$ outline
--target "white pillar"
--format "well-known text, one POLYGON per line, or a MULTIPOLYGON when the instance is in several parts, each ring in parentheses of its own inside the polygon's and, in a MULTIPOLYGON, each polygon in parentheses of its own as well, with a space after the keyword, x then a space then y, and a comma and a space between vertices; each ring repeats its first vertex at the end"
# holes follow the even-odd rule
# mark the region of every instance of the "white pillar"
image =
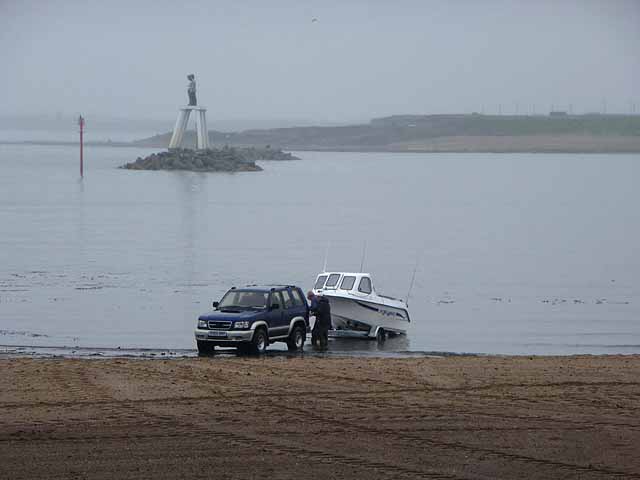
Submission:
POLYGON ((171 139, 169 145, 169 149, 176 148, 180 148, 183 138, 188 122, 191 111, 191 108, 181 108, 179 112, 171 139))
POLYGON ((197 110, 196 123, 196 149, 209 149, 210 147, 206 121, 206 108, 194 106, 187 106, 180 109, 169 145, 169 149, 180 148, 183 140, 184 134, 186 130, 191 111, 193 110, 197 110))
POLYGON ((197 149, 208 149, 209 147, 208 131, 206 123, 206 109, 201 107, 198 111, 198 115, 196 118, 197 145, 197 149))
POLYGON ((203 149, 202 144, 203 140, 202 135, 202 130, 201 119, 202 111, 198 110, 196 118, 196 149, 203 149))
POLYGON ((207 124, 206 119, 206 110, 207 109, 203 110, 201 114, 202 116, 202 121, 204 136, 204 148, 209 149, 210 147, 207 124))

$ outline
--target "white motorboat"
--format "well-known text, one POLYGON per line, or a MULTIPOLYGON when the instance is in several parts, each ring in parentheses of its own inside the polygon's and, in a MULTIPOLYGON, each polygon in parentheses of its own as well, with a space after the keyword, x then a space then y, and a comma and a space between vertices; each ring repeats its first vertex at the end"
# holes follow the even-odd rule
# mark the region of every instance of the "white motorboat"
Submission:
POLYGON ((324 296, 329 299, 333 326, 337 334, 348 332, 357 336, 384 339, 387 334, 405 334, 410 320, 407 303, 405 301, 376 293, 370 274, 366 273, 332 272, 324 272, 318 275, 313 290, 315 294, 324 296))

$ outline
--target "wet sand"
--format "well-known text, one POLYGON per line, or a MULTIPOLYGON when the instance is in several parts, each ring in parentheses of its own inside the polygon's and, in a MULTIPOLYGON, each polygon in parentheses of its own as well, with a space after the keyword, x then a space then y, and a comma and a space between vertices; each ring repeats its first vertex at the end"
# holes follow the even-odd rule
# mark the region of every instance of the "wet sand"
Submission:
POLYGON ((465 357, 395 359, 269 356, 265 358, 105 359, 63 359, 7 358, 0 360, 0 478, 141 478, 148 479, 183 478, 306 478, 385 479, 406 478, 461 479, 640 478, 640 356, 562 357, 465 357))

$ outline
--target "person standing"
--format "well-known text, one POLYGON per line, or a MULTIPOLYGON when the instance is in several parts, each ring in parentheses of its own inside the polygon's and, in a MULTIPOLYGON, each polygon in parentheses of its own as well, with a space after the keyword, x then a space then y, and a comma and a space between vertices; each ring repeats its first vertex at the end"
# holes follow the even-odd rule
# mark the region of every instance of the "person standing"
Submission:
POLYGON ((309 291, 307 297, 310 302, 310 311, 316 318, 312 332, 312 345, 316 346, 318 342, 321 350, 328 350, 328 333, 331 326, 331 316, 329 300, 323 296, 317 296, 311 291, 309 291))
POLYGON ((196 94, 196 88, 195 75, 190 73, 187 77, 189 81, 188 90, 189 106, 195 106, 197 105, 196 94))
MULTIPOLYGON (((313 291, 308 291, 307 296, 308 302, 309 300, 309 305, 310 313, 314 315, 318 307, 318 299, 316 295, 315 295, 313 291)), ((317 333, 318 319, 316 316, 313 328, 311 334, 311 342, 312 346, 317 347, 317 340, 318 342, 317 333)))

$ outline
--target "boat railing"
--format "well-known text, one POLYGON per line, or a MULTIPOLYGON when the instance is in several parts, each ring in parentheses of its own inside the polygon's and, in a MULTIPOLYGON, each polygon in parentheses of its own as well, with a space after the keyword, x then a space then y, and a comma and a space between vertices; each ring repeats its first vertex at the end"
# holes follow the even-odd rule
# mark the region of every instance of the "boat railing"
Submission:
POLYGON ((393 297, 386 295, 378 294, 378 296, 384 298, 397 301, 403 301, 403 300, 393 297))

